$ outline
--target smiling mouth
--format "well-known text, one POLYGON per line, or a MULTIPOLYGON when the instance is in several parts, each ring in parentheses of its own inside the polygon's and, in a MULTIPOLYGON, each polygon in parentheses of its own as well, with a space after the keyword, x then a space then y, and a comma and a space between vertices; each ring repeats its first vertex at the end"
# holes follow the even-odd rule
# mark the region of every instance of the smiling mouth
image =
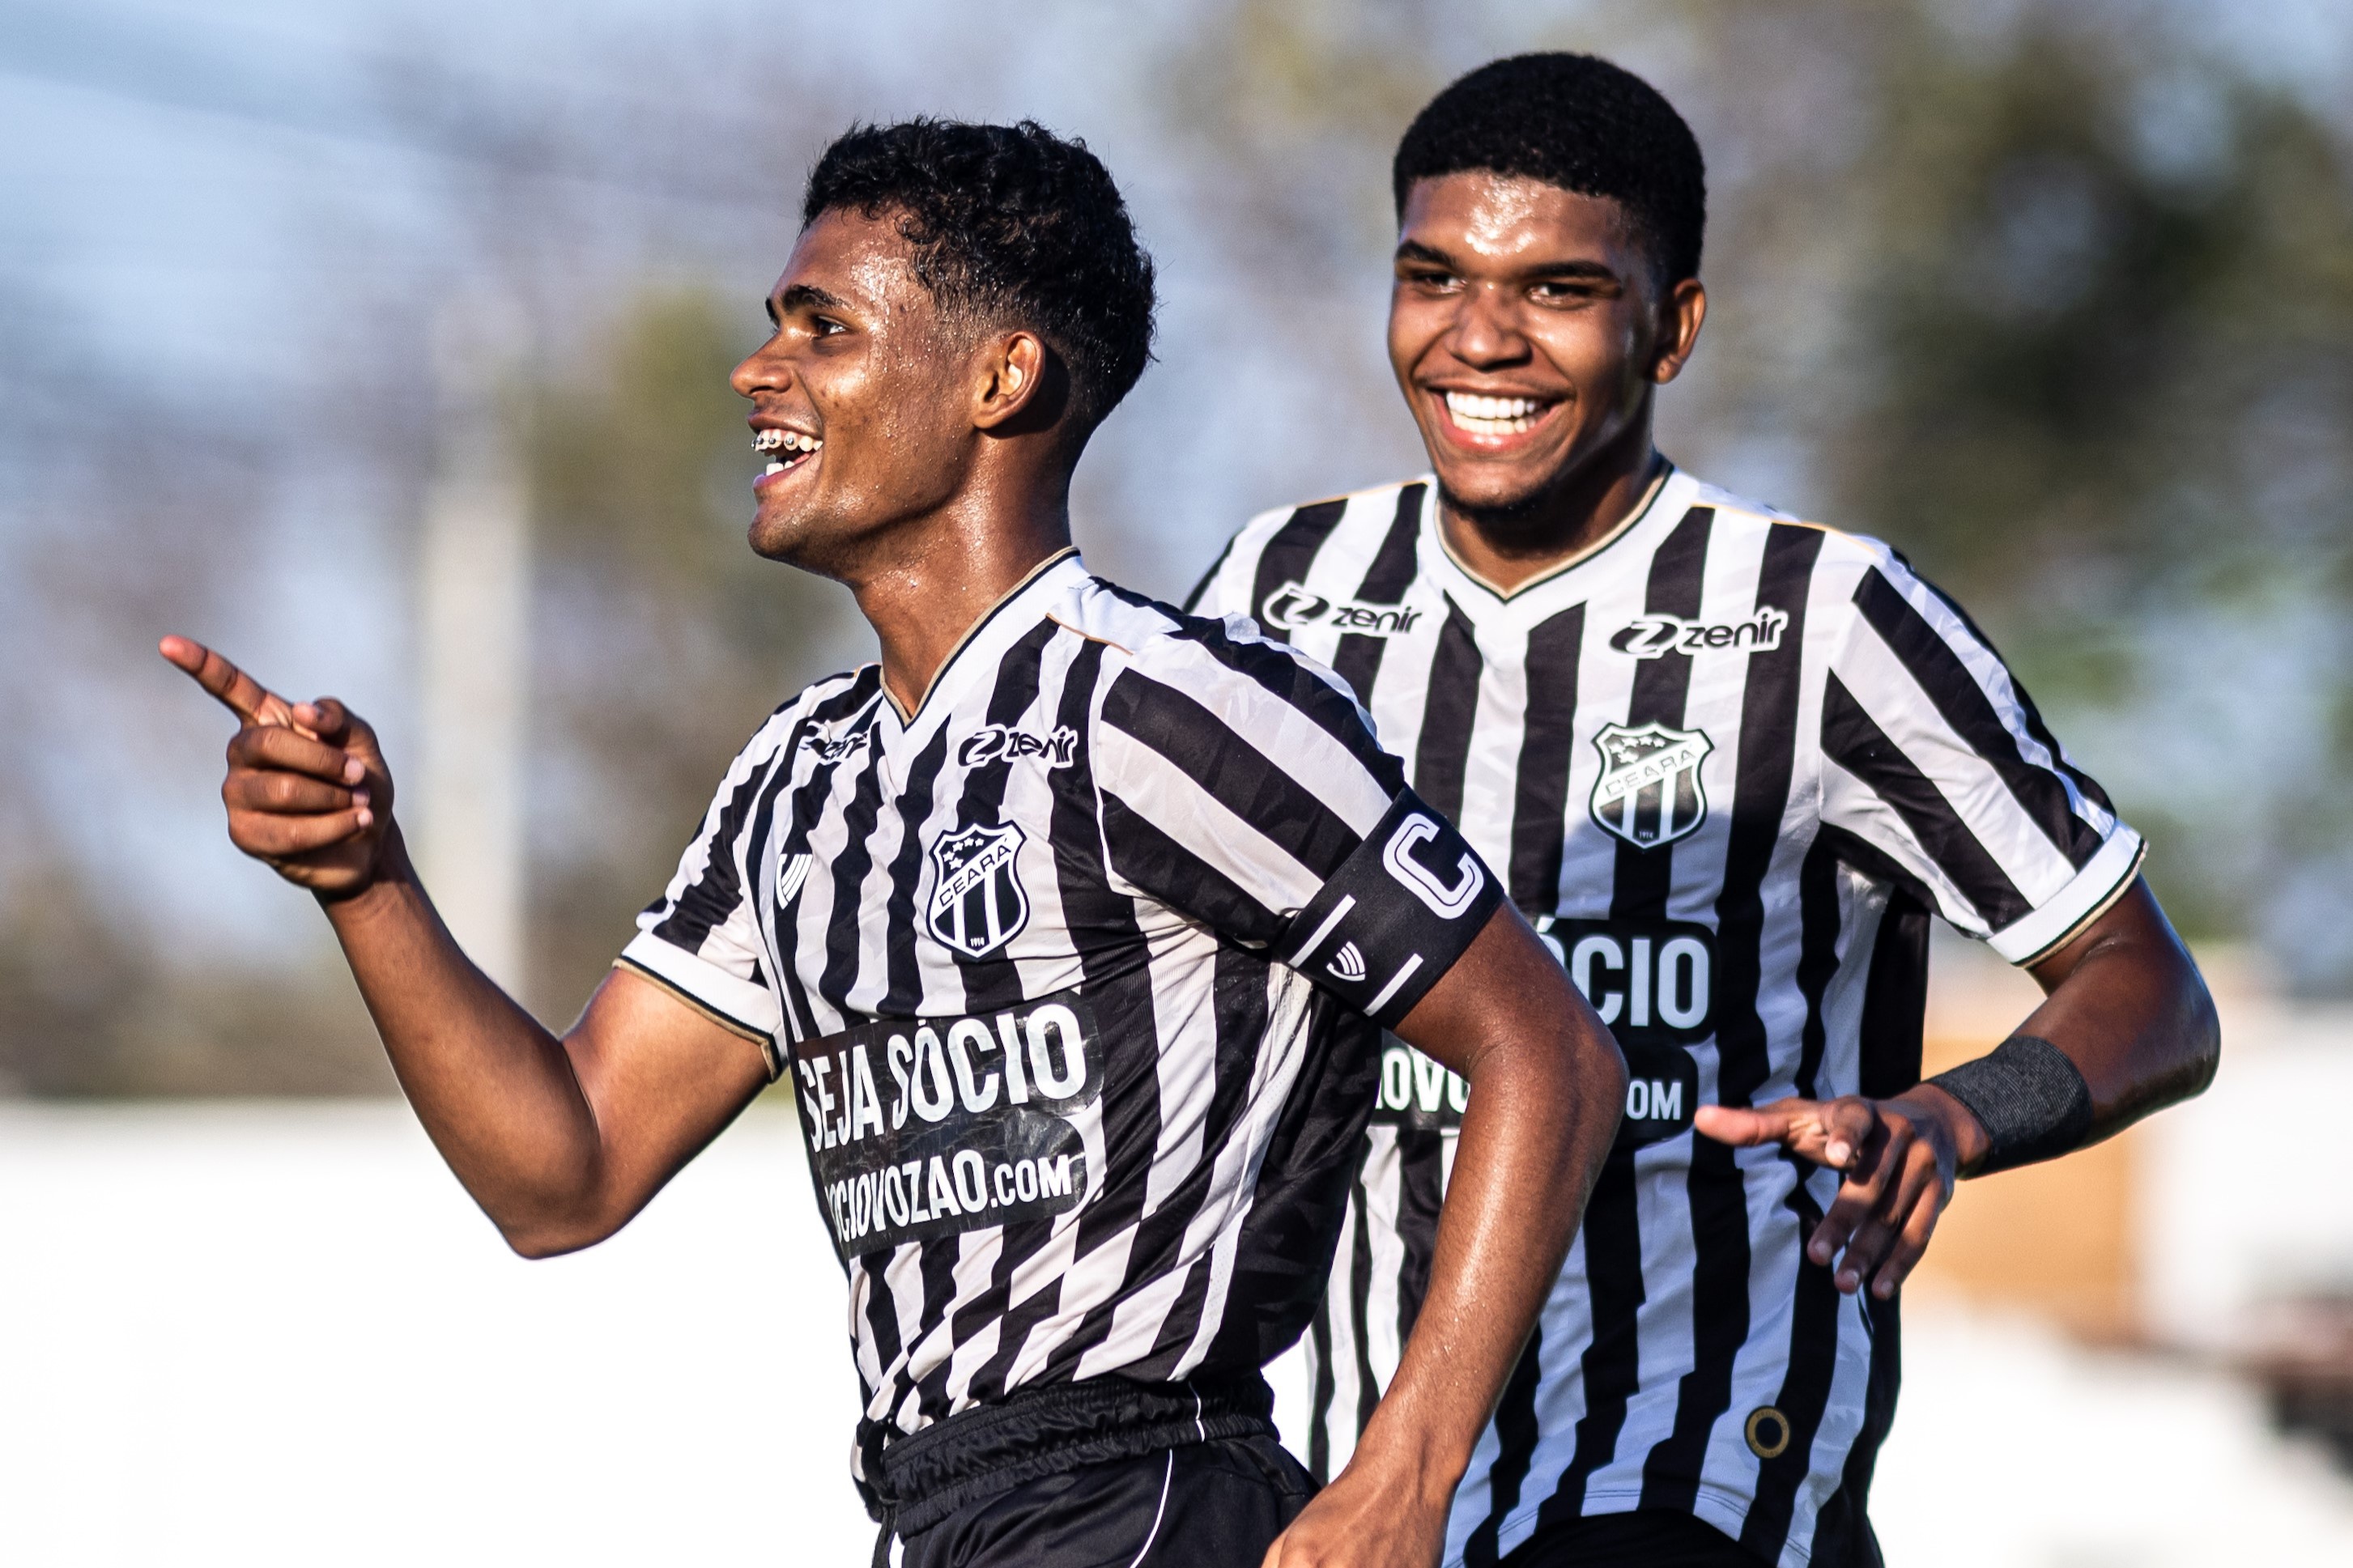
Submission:
POLYGON ((769 428, 756 432, 754 442, 754 451, 767 458, 760 477, 765 479, 776 476, 800 466, 823 447, 823 439, 788 430, 769 428))
POLYGON ((1450 420, 1461 432, 1474 437, 1494 438, 1526 433, 1541 422, 1556 404, 1523 396, 1495 396, 1449 391, 1441 395, 1450 420))

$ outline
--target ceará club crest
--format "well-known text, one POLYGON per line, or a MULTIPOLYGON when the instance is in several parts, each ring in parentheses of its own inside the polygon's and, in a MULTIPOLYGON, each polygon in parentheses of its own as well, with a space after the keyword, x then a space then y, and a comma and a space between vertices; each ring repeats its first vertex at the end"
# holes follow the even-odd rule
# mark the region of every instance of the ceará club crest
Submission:
POLYGON ((1026 836, 1017 825, 970 825, 935 838, 930 852, 934 877, 927 910, 928 928, 939 942, 968 958, 980 958, 998 949, 1026 927, 1031 907, 1018 873, 1018 856, 1026 836))
POLYGON ((1594 743, 1604 763, 1590 797, 1590 814, 1597 826, 1639 849, 1649 850, 1687 837, 1703 824, 1707 809, 1701 768, 1714 745, 1703 731, 1678 731, 1654 721, 1631 728, 1612 721, 1597 733, 1594 743))

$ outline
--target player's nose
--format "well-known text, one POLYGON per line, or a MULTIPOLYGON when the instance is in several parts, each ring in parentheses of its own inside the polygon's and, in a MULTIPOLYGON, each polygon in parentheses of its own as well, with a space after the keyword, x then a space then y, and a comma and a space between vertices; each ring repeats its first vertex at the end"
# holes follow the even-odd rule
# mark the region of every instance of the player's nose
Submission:
POLYGON ((783 391, 792 384, 792 370, 787 357, 778 350, 778 339, 773 338, 743 360, 731 373, 730 384, 738 395, 753 400, 762 394, 783 391))
POLYGON ((1512 363, 1527 357, 1528 343, 1515 324, 1501 290, 1491 287, 1476 287, 1468 291, 1449 335, 1448 348, 1462 363, 1482 369, 1512 363))

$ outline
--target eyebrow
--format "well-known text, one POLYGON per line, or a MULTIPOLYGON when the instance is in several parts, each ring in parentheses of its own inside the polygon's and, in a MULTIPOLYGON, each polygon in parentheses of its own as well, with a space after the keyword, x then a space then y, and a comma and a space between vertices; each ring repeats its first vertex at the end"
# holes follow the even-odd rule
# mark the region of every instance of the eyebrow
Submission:
MULTIPOLYGON (((1580 259, 1535 264, 1523 269, 1523 275, 1550 278, 1577 278, 1618 282, 1618 274, 1601 263, 1580 259)), ((1454 270, 1459 265, 1446 253, 1419 242, 1409 239, 1399 243, 1394 258, 1399 261, 1417 261, 1454 270)))
POLYGON ((805 310, 839 310, 845 308, 843 300, 822 289, 810 284, 795 284, 784 289, 767 302, 767 313, 772 322, 778 321, 784 314, 805 310))

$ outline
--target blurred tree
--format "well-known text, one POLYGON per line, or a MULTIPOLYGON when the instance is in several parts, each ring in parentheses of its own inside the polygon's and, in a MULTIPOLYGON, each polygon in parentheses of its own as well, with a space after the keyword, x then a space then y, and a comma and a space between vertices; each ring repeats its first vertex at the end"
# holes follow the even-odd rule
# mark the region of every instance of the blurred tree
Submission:
POLYGON ((357 998, 324 952, 308 951, 267 974, 248 968, 195 968, 161 961, 108 912, 79 867, 18 865, 8 879, 0 909, 0 1093, 73 1098, 196 1095, 340 1095, 385 1093, 393 1082, 357 998))
POLYGON ((2157 592, 2239 590, 2284 571, 2346 584, 2353 534, 2353 167, 2327 128, 2295 101, 2179 47, 2041 18, 1988 48, 1906 50, 1883 76, 1880 153, 1858 171, 1876 237, 1855 338, 1871 360, 1834 453, 1846 499, 1978 602, 2070 616, 2157 592))
POLYGON ((626 305, 575 363, 546 371, 523 389, 522 419, 542 565, 535 671, 553 787, 533 822, 533 989, 551 1014, 578 1005, 629 936, 633 915, 662 890, 729 761, 768 713, 807 682, 858 654, 849 598, 839 587, 754 556, 744 541, 757 464, 728 374, 761 331, 754 305, 682 287, 645 292, 626 305))
MULTIPOLYGON (((207 769, 216 768, 227 720, 153 658, 154 637, 185 626, 208 635, 222 615, 223 587, 269 556, 269 452, 237 408, 195 404, 119 374, 80 346, 78 321, 50 300, 0 284, 0 657, 16 676, 0 686, 0 1093, 63 1096, 384 1093, 392 1083, 358 1002, 322 935, 258 960, 238 954, 209 931, 155 919, 155 877, 123 804, 137 783, 187 742, 207 769), (134 473, 122 457, 125 407, 135 407, 142 460, 134 473)), ((197 795, 188 818, 217 836, 217 805, 197 795)))
POLYGON ((1832 516, 1892 539, 1991 624, 2023 676, 2153 837, 2152 879, 2192 931, 2256 935, 2303 985, 2334 989, 2353 982, 2353 942, 2321 934, 2353 913, 2353 755, 2343 720, 2353 694, 2341 625, 2353 592, 2353 160, 2315 111, 2135 12, 2044 5, 1994 36, 1960 40, 1915 17, 1875 70, 1873 153, 1858 162, 1848 210, 1863 219, 1845 359, 1852 371, 1816 438, 1832 516))

